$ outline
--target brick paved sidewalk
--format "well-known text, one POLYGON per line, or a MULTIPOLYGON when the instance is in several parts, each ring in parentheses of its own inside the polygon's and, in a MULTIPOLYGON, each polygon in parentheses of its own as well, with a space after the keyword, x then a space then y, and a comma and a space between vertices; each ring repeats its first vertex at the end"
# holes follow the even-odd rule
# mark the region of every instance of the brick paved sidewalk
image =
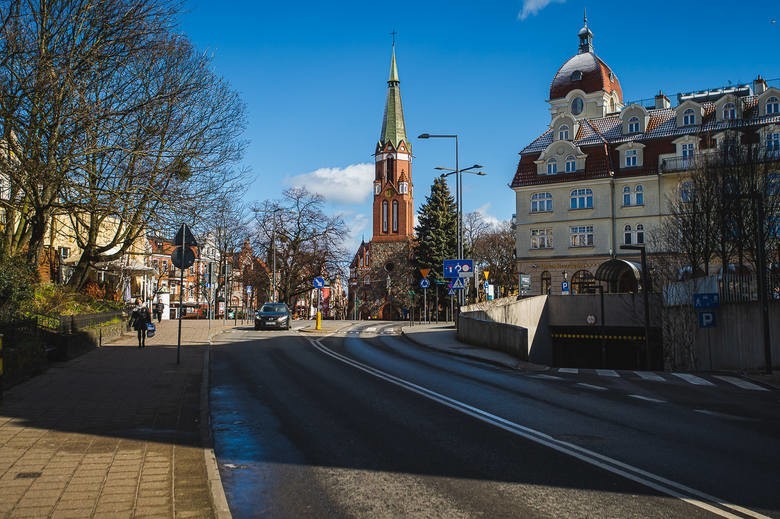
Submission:
POLYGON ((225 509, 212 503, 212 486, 221 493, 221 485, 209 465, 207 412, 207 383, 203 381, 207 368, 208 338, 220 330, 222 323, 213 323, 210 331, 206 321, 182 321, 181 364, 176 363, 177 321, 164 321, 158 325, 158 336, 148 340, 146 349, 138 349, 135 335, 126 335, 115 342, 68 362, 55 364, 45 373, 7 391, 0 406, 0 517, 210 517, 230 515, 225 509))

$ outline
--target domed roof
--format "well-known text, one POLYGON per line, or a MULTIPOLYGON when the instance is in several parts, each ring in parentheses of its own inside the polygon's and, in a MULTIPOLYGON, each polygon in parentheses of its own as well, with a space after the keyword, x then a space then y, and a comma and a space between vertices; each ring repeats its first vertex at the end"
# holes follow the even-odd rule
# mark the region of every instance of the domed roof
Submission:
POLYGON ((621 103, 623 98, 622 91, 619 81, 608 65, 592 52, 585 52, 577 54, 568 60, 556 73, 550 87, 549 99, 557 99, 565 97, 572 90, 579 89, 587 93, 602 91, 609 93, 616 92, 621 103))

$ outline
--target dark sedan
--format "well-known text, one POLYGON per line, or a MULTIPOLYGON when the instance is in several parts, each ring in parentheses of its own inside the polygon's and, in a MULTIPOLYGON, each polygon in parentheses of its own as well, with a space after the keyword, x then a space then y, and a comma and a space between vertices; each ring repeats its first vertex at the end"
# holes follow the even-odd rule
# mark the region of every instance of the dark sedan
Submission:
POLYGON ((291 315, 289 309, 285 303, 266 303, 256 313, 254 326, 255 330, 270 328, 285 329, 289 330, 291 326, 291 315))

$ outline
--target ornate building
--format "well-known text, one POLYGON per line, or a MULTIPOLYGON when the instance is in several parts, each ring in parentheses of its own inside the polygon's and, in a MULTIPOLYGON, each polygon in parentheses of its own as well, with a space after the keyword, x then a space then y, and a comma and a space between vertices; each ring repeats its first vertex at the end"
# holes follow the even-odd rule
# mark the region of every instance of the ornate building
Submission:
POLYGON ((395 53, 393 45, 385 108, 380 137, 375 148, 375 177, 373 185, 373 236, 370 242, 362 242, 350 266, 350 297, 349 316, 365 318, 402 319, 404 309, 409 306, 409 289, 412 277, 411 265, 414 219, 412 171, 412 150, 406 134, 395 53))
POLYGON ((580 293, 588 289, 599 266, 613 258, 628 260, 626 276, 608 290, 628 291, 635 289, 638 252, 620 249, 621 245, 645 244, 653 231, 661 225, 672 198, 685 196, 685 181, 696 166, 713 155, 733 136, 743 145, 759 146, 770 153, 780 152, 780 89, 769 87, 760 76, 751 84, 678 94, 676 107, 662 92, 646 102, 626 103, 616 73, 594 53, 593 36, 586 20, 578 35, 578 52, 561 66, 553 78, 549 93, 550 122, 547 130, 524 148, 511 185, 516 194, 516 247, 518 272, 531 275, 530 294, 562 293, 562 281, 568 281, 572 293, 580 293))

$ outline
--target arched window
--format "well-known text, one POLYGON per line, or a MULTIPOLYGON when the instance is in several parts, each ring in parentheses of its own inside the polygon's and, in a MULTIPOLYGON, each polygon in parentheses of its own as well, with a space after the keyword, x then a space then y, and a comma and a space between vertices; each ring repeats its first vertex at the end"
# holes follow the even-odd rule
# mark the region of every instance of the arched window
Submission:
POLYGON ((574 156, 570 155, 571 156, 567 156, 565 164, 565 171, 568 173, 572 173, 576 171, 576 160, 574 156))
POLYGON ((696 121, 695 114, 694 110, 689 108, 684 111, 683 118, 683 124, 687 126, 696 124, 696 121))
POLYGON ((382 205, 382 232, 387 233, 388 231, 388 202, 383 200, 382 205))
POLYGON ((723 108, 723 120, 732 120, 736 119, 736 107, 734 103, 726 103, 723 108))
POLYGON ((630 225, 625 225, 624 230, 624 243, 628 245, 632 244, 632 230, 630 225))
POLYGON ((628 132, 631 133, 638 133, 640 130, 640 125, 638 117, 634 116, 629 119, 628 124, 628 132))
POLYGON ((590 287, 596 283, 593 274, 587 270, 579 270, 573 275, 571 281, 571 290, 573 294, 583 294, 590 293, 591 291, 590 287))
POLYGON ((551 291, 551 285, 552 287, 551 278, 551 273, 548 271, 543 271, 541 274, 541 282, 540 286, 541 288, 540 295, 549 295, 551 291))
POLYGON ((638 224, 636 227, 636 243, 639 244, 644 244, 644 228, 642 224, 638 224))
POLYGON ((767 99, 766 106, 766 115, 779 114, 780 112, 780 101, 777 97, 773 96, 767 99))
POLYGON ((588 188, 576 189, 571 191, 570 198, 570 209, 586 209, 593 208, 593 194, 592 189, 588 188))
POLYGON ((623 205, 626 206, 630 206, 631 204, 631 189, 628 185, 623 188, 623 205))
POLYGON ((556 159, 552 158, 547 161, 547 173, 548 175, 557 173, 557 163, 556 159))
POLYGON ((387 180, 390 182, 394 182, 394 173, 395 175, 394 168, 394 159, 390 158, 388 158, 386 162, 387 162, 387 180))
POLYGON ((569 140, 569 129, 568 125, 561 125, 559 128, 559 140, 569 140))
POLYGON ((553 209, 553 199, 551 193, 547 192, 542 193, 536 193, 531 196, 531 213, 542 212, 551 212, 553 209))
POLYGON ((643 186, 638 184, 635 188, 635 204, 638 205, 644 205, 643 192, 643 186))
POLYGON ((392 228, 393 232, 398 232, 399 228, 398 217, 399 212, 398 211, 399 208, 398 201, 394 200, 392 203, 392 228))

